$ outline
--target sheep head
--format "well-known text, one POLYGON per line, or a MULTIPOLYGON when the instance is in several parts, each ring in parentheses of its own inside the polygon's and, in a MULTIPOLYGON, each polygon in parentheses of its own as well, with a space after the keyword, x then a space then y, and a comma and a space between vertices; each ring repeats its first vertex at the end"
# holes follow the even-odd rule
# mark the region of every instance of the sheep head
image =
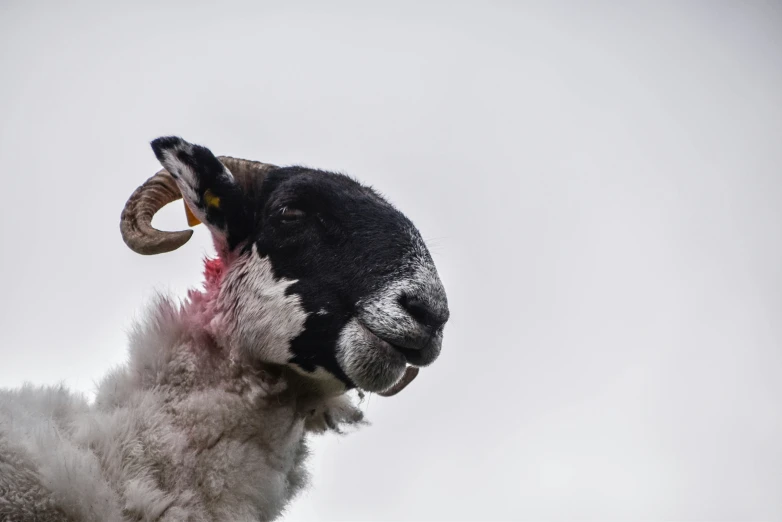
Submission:
POLYGON ((429 252, 413 223, 373 190, 344 175, 300 167, 283 167, 226 157, 215 157, 208 149, 172 136, 153 140, 152 149, 164 168, 135 191, 121 214, 122 237, 130 248, 141 254, 157 254, 177 249, 189 239, 193 231, 163 232, 151 227, 151 218, 163 205, 183 197, 192 223, 203 222, 209 229, 224 269, 219 288, 220 309, 229 315, 227 338, 244 358, 288 366, 308 378, 344 389, 357 388, 386 395, 397 393, 417 375, 418 368, 432 363, 440 353, 444 326, 449 316, 446 295, 429 252))

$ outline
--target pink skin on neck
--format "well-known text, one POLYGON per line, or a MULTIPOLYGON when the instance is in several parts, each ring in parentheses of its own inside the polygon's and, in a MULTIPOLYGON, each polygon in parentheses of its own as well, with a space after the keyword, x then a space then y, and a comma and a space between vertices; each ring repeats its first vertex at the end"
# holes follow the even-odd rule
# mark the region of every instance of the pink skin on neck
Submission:
POLYGON ((225 330, 226 324, 225 315, 218 308, 218 298, 222 282, 226 269, 224 262, 219 257, 212 259, 204 259, 204 284, 202 290, 193 289, 188 292, 188 300, 183 307, 183 316, 193 332, 203 332, 216 339, 220 339, 225 330))

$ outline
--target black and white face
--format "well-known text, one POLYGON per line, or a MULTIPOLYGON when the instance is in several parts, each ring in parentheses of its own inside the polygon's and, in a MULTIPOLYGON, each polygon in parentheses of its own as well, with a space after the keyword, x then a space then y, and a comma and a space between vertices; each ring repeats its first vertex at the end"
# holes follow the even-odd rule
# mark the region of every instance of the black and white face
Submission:
POLYGON ((440 353, 444 327, 449 315, 446 296, 431 257, 419 233, 411 221, 371 189, 343 175, 298 167, 274 168, 256 179, 239 180, 206 149, 175 138, 161 138, 151 143, 158 158, 175 179, 192 212, 210 228, 226 268, 219 299, 234 315, 228 335, 247 355, 270 362, 286 364, 306 375, 370 391, 384 391, 401 379, 408 365, 419 367, 432 363, 440 353))

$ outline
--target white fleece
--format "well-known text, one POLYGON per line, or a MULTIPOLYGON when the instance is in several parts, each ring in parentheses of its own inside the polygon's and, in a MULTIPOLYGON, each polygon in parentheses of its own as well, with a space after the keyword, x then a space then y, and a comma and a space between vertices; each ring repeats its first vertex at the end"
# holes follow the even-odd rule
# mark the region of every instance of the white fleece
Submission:
POLYGON ((0 390, 0 520, 75 521, 254 521, 275 519, 308 479, 303 461, 307 455, 306 434, 361 423, 362 415, 345 394, 328 398, 308 389, 296 373, 283 367, 248 363, 240 355, 219 347, 210 334, 194 326, 184 310, 165 298, 158 298, 148 318, 132 331, 128 363, 108 374, 100 384, 94 405, 61 387, 35 387, 28 385, 16 390, 0 390))

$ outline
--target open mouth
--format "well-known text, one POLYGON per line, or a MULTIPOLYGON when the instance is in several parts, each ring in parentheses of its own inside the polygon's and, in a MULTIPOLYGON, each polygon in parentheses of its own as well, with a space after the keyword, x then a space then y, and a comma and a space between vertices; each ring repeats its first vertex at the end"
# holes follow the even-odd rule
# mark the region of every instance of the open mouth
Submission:
POLYGON ((385 397, 389 397, 395 395, 400 392, 416 378, 419 372, 419 368, 407 365, 405 369, 405 372, 400 380, 390 388, 382 392, 378 392, 378 395, 385 397))
POLYGON ((416 350, 402 347, 398 345, 385 341, 404 356, 409 365, 416 366, 424 366, 424 358, 421 350, 416 350))
POLYGON ((380 336, 367 326, 359 321, 359 323, 374 342, 372 343, 381 346, 388 347, 401 354, 409 365, 417 366, 421 365, 421 350, 406 348, 390 341, 380 336))

